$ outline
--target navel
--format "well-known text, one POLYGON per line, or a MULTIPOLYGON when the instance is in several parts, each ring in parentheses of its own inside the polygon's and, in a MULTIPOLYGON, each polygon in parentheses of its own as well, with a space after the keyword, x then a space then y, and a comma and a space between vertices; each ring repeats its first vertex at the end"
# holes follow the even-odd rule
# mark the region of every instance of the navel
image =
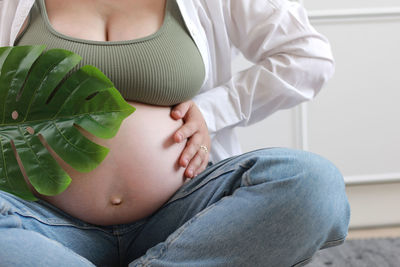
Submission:
POLYGON ((112 205, 113 205, 117 206, 122 204, 122 198, 120 197, 114 196, 116 197, 111 197, 110 201, 112 205))

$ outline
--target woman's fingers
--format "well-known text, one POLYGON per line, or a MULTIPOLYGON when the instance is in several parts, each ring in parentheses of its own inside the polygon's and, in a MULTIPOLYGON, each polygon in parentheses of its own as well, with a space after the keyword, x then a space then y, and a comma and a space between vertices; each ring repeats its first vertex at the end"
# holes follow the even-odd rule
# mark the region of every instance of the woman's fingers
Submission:
POLYGON ((205 158, 203 158, 202 162, 199 167, 198 167, 196 172, 194 173, 194 177, 198 175, 200 173, 205 170, 207 166, 209 161, 207 160, 209 159, 208 152, 202 151, 200 149, 198 153, 205 153, 205 158))
POLYGON ((185 176, 189 178, 193 178, 198 174, 204 170, 207 165, 208 161, 208 153, 206 150, 198 148, 196 155, 193 157, 185 171, 185 176))
POLYGON ((182 151, 179 163, 182 167, 187 167, 189 163, 193 158, 195 156, 199 149, 202 138, 200 134, 195 134, 189 139, 184 150, 182 151))
POLYGON ((192 136, 199 130, 200 126, 196 121, 188 121, 188 122, 184 124, 175 132, 173 137, 175 142, 179 143, 186 139, 191 137, 192 136))
POLYGON ((193 110, 193 101, 186 101, 174 107, 171 111, 171 117, 176 120, 180 119, 184 119, 184 125, 175 132, 173 137, 175 142, 181 142, 186 139, 190 137, 199 130, 200 127, 199 118, 196 118, 196 115, 193 110))
POLYGON ((188 140, 184 149, 179 159, 179 165, 186 168, 185 173, 185 177, 192 178, 205 169, 208 163, 209 156, 207 150, 210 149, 210 138, 208 132, 207 126, 200 111, 193 101, 189 100, 174 107, 171 111, 171 117, 176 120, 181 119, 183 120, 184 124, 174 133, 173 138, 175 142, 181 142, 185 140, 188 140), (207 146, 207 149, 203 148, 207 146))
POLYGON ((186 115, 186 114, 190 108, 193 104, 193 102, 191 101, 187 101, 179 104, 172 108, 171 113, 171 117, 176 120, 184 118, 186 115))

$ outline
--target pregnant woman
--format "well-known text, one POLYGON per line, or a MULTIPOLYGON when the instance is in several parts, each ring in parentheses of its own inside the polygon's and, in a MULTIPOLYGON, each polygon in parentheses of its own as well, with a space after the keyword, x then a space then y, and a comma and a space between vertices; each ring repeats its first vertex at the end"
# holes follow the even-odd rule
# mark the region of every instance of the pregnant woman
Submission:
POLYGON ((341 175, 330 162, 314 154, 286 149, 265 149, 241 155, 233 128, 256 122, 279 109, 288 108, 313 97, 332 73, 332 61, 328 42, 310 26, 303 9, 296 4, 280 0, 210 1, 178 0, 23 0, 0 1, 0 46, 45 44, 47 49, 58 48, 68 49, 82 56, 81 66, 88 64, 96 66, 110 78, 127 102, 136 107, 136 112, 124 120, 117 135, 109 140, 99 139, 80 129, 87 138, 111 149, 104 161, 90 173, 78 173, 47 147, 73 180, 67 190, 56 196, 43 196, 31 189, 40 200, 36 202, 27 202, 0 190, 0 259, 7 266, 151 266, 289 266, 305 264, 318 249, 342 243, 347 233, 349 210, 341 175), (256 64, 250 68, 233 76, 230 67, 232 58, 238 51, 256 64))

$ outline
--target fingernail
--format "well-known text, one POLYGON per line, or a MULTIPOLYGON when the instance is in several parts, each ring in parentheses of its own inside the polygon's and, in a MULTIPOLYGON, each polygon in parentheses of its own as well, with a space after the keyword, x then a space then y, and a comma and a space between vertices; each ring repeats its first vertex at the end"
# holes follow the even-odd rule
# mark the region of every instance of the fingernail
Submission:
POLYGON ((179 117, 181 116, 181 112, 177 110, 176 111, 175 109, 174 114, 179 117))
POLYGON ((181 142, 183 138, 183 135, 179 133, 177 134, 176 135, 177 142, 181 142))

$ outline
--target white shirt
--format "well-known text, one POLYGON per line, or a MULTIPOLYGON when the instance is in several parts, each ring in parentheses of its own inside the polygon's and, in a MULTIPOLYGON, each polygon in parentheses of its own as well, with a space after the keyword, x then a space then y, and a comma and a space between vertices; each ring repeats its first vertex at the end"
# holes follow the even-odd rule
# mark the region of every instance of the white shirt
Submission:
MULTIPOLYGON (((319 91, 325 82, 332 76, 334 68, 330 45, 325 37, 315 31, 309 22, 305 11, 299 4, 285 0, 177 0, 184 21, 202 56, 206 70, 206 76, 199 94, 194 99, 205 119, 212 139, 211 160, 215 162, 240 153, 240 146, 234 131, 234 127, 247 125, 260 121, 280 109, 290 108, 304 101, 312 99, 319 91), (255 65, 236 74, 232 74, 231 67, 232 60, 240 52, 255 65)), ((35 0, 0 0, 0 46, 12 46, 35 0)))

